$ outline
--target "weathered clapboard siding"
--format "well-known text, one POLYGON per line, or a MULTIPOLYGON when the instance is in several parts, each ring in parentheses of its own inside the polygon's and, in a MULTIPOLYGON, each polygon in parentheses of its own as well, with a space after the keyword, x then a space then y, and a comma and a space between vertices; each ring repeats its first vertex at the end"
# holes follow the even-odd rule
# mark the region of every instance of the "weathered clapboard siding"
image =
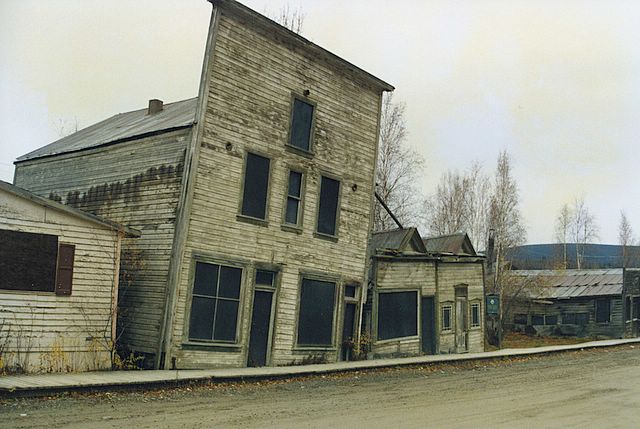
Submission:
POLYGON ((153 352, 157 351, 165 302, 165 293, 176 218, 184 160, 185 143, 189 137, 190 129, 170 132, 119 144, 22 162, 16 165, 15 184, 42 196, 50 198, 141 230, 141 238, 123 240, 123 275, 120 293, 120 327, 123 331, 120 341, 126 346, 138 351, 153 352))
POLYGON ((206 103, 203 138, 199 145, 199 160, 184 256, 181 264, 170 354, 179 367, 246 366, 247 343, 253 294, 253 274, 257 263, 277 264, 280 270, 271 365, 282 365, 300 361, 314 351, 296 349, 294 342, 301 271, 316 271, 332 276, 338 281, 338 296, 334 329, 334 350, 324 354, 328 361, 336 360, 340 343, 343 285, 346 280, 364 284, 365 257, 371 210, 379 109, 381 93, 344 75, 334 67, 284 42, 269 32, 225 14, 223 10, 219 19, 208 77, 210 85, 206 103), (182 345, 187 340, 193 255, 205 255, 221 262, 232 260, 244 265, 242 288, 238 346, 231 350, 212 347, 182 345), (266 227, 237 220, 242 190, 244 159, 248 150, 271 158, 271 170, 266 227), (290 121, 292 91, 301 95, 305 89, 310 91, 309 98, 317 103, 312 157, 301 156, 285 149, 290 121), (339 178, 341 182, 338 242, 314 237, 320 178, 324 173, 339 178), (302 229, 300 234, 281 229, 289 167, 303 171, 305 178, 302 229))
POLYGON ((14 368, 18 366, 27 371, 43 371, 90 370, 110 368, 110 349, 112 338, 112 323, 115 310, 112 297, 117 293, 117 263, 119 256, 119 233, 115 231, 35 203, 0 190, 0 229, 56 235, 59 242, 74 245, 75 249, 72 292, 70 296, 59 296, 52 292, 39 292, 2 290, 2 278, 0 281, 0 342, 3 346, 4 352, 0 359, 5 367, 14 368))

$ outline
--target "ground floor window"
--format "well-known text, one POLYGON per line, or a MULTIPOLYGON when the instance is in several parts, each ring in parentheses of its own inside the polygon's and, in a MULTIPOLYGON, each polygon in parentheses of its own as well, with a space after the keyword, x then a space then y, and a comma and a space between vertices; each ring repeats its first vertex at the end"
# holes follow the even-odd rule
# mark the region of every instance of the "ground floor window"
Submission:
POLYGON ((531 324, 534 325, 544 325, 544 314, 532 314, 531 319, 531 324))
POLYGON ((556 315, 545 315, 545 325, 557 325, 558 323, 558 316, 556 315))
POLYGON ((480 325, 480 304, 478 303, 472 303, 471 306, 471 327, 479 327, 480 325))
POLYGON ((189 338, 195 340, 206 340, 226 342, 235 342, 237 338, 237 323, 239 307, 242 273, 243 269, 216 264, 197 262, 195 272, 189 330, 189 338))
POLYGON ((381 340, 406 337, 417 336, 418 332, 418 319, 417 315, 418 295, 417 291, 405 291, 401 292, 386 292, 378 294, 378 339, 381 340))
POLYGON ((443 331, 447 331, 452 329, 451 323, 452 313, 452 305, 450 304, 446 304, 442 306, 441 311, 441 326, 443 331))
POLYGON ((596 323, 606 323, 610 322, 611 304, 611 300, 608 298, 603 298, 595 300, 595 317, 596 323))
POLYGON ((589 313, 567 313, 562 316, 562 320, 563 324, 570 324, 583 326, 588 324, 589 318, 589 313))
POLYGON ((306 278, 302 280, 298 320, 297 341, 297 345, 308 346, 331 346, 333 343, 333 326, 336 295, 336 283, 306 278))
POLYGON ((524 314, 520 313, 518 314, 514 314, 514 324, 524 324, 524 325, 528 324, 528 318, 527 314, 524 314))

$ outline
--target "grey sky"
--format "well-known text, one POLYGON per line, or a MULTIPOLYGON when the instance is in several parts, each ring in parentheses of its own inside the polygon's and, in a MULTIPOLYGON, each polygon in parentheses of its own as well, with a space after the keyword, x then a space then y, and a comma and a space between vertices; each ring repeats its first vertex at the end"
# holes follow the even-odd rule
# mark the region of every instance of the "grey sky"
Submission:
MULTIPOLYGON (((637 185, 638 146, 634 141, 640 133, 640 51, 636 48, 640 35, 640 1, 450 1, 311 1, 287 2, 305 12, 304 36, 396 86, 396 98, 406 102, 410 143, 427 159, 422 186, 424 193, 431 192, 444 168, 465 168, 476 158, 490 171, 499 151, 506 148, 513 157, 530 242, 551 242, 553 221, 560 206, 582 194, 598 219, 601 242, 615 243, 620 209, 624 209, 636 230, 640 231, 640 189, 637 185)), ((142 108, 151 97, 171 101, 196 96, 211 5, 204 0, 161 1, 29 0, 3 0, 0 4, 0 179, 12 180, 12 161, 18 156, 58 138, 60 128, 84 127, 119 112, 142 108)), ((277 12, 287 1, 248 0, 244 3, 260 12, 277 12)))

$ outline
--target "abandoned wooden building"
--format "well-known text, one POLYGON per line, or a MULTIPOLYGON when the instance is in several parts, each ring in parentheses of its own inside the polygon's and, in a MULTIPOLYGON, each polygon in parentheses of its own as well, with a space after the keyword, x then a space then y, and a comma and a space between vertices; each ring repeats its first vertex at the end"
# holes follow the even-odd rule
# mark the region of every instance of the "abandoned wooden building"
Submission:
POLYGON ((150 100, 148 108, 117 115, 17 159, 15 183, 36 193, 140 229, 141 237, 122 244, 128 260, 135 261, 133 278, 121 300, 121 345, 146 356, 155 367, 195 368, 255 365, 286 365, 306 360, 333 361, 339 359, 343 335, 355 336, 361 311, 374 191, 374 175, 382 94, 394 87, 233 0, 211 0, 213 8, 198 98, 164 105, 160 100, 150 100))
MULTIPOLYGON (((370 248, 372 263, 370 274, 370 298, 365 317, 365 326, 371 336, 371 352, 375 357, 449 353, 480 352, 484 350, 484 258, 476 255, 472 246, 465 249, 465 253, 452 253, 433 244, 437 242, 446 243, 446 238, 435 239, 429 252, 415 227, 373 233, 370 248)), ((469 242, 464 233, 461 242, 469 242)))
POLYGON ((511 274, 516 282, 521 282, 524 287, 521 294, 513 299, 512 308, 507 316, 514 329, 519 330, 533 329, 537 335, 560 335, 584 337, 596 337, 621 338, 625 336, 625 327, 632 322, 631 311, 637 293, 633 291, 633 283, 631 279, 624 281, 625 269, 596 269, 576 270, 569 270, 514 270, 511 274), (624 296, 632 297, 630 303, 625 304, 624 296), (630 287, 628 293, 624 293, 625 282, 630 287))
POLYGON ((625 329, 624 333, 626 337, 640 337, 640 268, 626 268, 623 272, 623 294, 625 329))
POLYGON ((137 237, 139 232, 39 196, 0 180, 0 288, 0 370, 38 372, 110 369, 115 331, 119 275, 120 247, 124 236, 137 237))

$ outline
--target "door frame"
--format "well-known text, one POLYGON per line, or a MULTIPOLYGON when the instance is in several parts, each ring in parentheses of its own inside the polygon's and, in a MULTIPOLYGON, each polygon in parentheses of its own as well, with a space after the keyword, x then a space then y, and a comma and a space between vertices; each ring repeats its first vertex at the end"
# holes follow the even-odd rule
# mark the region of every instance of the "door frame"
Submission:
POLYGON ((272 293, 272 298, 269 321, 269 327, 266 351, 265 366, 271 366, 272 360, 273 342, 275 331, 275 326, 277 318, 276 314, 279 286, 281 278, 281 274, 280 267, 276 266, 259 266, 254 267, 253 274, 253 286, 251 296, 251 302, 249 310, 249 317, 248 330, 246 344, 246 351, 244 354, 244 366, 248 367, 249 351, 251 336, 251 328, 253 320, 253 316, 256 291, 272 293), (263 271, 270 271, 274 273, 273 285, 271 288, 261 285, 255 284, 256 273, 258 270, 263 271))
POLYGON ((424 299, 431 300, 431 327, 432 337, 430 340, 430 353, 428 354, 435 355, 437 352, 438 347, 437 318, 437 314, 438 310, 436 304, 436 297, 433 295, 429 295, 425 296, 420 296, 420 343, 421 351, 425 354, 425 337, 424 322, 425 312, 423 306, 424 299))

